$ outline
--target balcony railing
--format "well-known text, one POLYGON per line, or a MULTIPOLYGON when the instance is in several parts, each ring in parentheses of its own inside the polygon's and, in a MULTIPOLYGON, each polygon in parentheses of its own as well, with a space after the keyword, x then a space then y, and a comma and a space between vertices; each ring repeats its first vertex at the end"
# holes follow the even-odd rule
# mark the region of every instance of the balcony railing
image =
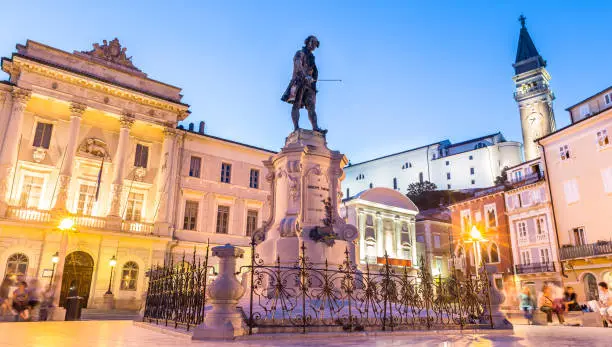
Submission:
POLYGON ((560 256, 562 260, 591 257, 602 255, 612 255, 612 241, 607 241, 601 242, 601 241, 596 243, 583 245, 573 246, 565 246, 560 249, 560 256))
POLYGON ((133 221, 123 221, 122 223, 121 230, 125 232, 129 232, 141 234, 153 234, 154 232, 154 225, 149 223, 145 223, 133 221))
MULTIPOLYGON (((40 210, 32 208, 13 206, 8 206, 6 214, 6 218, 30 223, 52 224, 54 222, 52 218, 52 212, 48 210, 40 210)), ((104 217, 80 215, 73 216, 76 227, 92 229, 111 230, 118 230, 120 226, 107 223, 108 219, 104 217)), ((154 224, 134 221, 122 221, 120 231, 146 235, 154 234, 154 224)))
POLYGON ((548 241, 548 234, 549 233, 545 232, 544 233, 536 235, 536 242, 543 242, 548 241))
POLYGON ((46 210, 40 210, 32 208, 13 206, 9 206, 7 209, 7 215, 6 215, 8 219, 18 220, 31 222, 46 223, 51 222, 51 215, 50 211, 46 210))
POLYGON ((519 179, 514 179, 516 178, 511 179, 508 183, 511 187, 511 188, 515 188, 537 182, 545 178, 545 177, 544 173, 540 172, 535 172, 527 175, 523 176, 519 179))
POLYGON ((525 264, 515 265, 515 272, 518 274, 537 273, 552 272, 556 272, 556 267, 554 262, 547 262, 545 263, 537 263, 525 264))

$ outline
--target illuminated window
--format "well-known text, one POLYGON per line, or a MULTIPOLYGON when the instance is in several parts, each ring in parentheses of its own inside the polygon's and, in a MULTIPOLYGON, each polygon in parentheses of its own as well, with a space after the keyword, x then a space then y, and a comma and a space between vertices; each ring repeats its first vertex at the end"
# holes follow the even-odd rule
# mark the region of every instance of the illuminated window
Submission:
POLYGON ((597 132, 597 142, 599 147, 602 148, 606 148, 609 144, 609 140, 608 136, 607 131, 606 129, 603 129, 597 132))
POLYGON ((123 290, 128 290, 132 291, 136 290, 136 285, 138 277, 139 268, 137 264, 133 260, 125 263, 122 269, 122 273, 120 289, 123 290))
POLYGON ((5 272, 5 276, 14 276, 21 277, 26 276, 29 262, 28 258, 25 254, 21 253, 15 253, 8 258, 5 272))
POLYGON ((95 185, 85 184, 81 184, 79 190, 78 200, 77 205, 77 214, 86 215, 91 215, 92 207, 95 199, 96 187, 95 185))
POLYGON ((43 177, 38 177, 26 175, 24 176, 21 194, 19 204, 21 207, 38 208, 41 198, 44 181, 43 177))
POLYGON ((132 192, 133 193, 129 193, 126 208, 125 219, 129 221, 140 221, 142 216, 142 211, 144 200, 144 194, 140 193, 136 193, 132 192))
POLYGON ((570 153, 568 145, 564 145, 560 147, 560 154, 561 160, 566 160, 570 158, 570 153))
POLYGON ((252 236, 257 227, 258 211, 256 210, 248 210, 247 215, 246 232, 246 236, 252 236))

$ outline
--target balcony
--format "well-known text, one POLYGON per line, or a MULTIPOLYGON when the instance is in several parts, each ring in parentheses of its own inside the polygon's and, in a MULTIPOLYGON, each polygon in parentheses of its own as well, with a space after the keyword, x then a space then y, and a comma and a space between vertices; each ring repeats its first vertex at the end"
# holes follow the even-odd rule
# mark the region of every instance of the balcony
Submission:
POLYGON ((518 99, 529 96, 534 94, 543 92, 547 90, 548 86, 544 84, 537 84, 537 85, 530 87, 532 88, 520 89, 514 92, 514 96, 517 100, 518 99))
POLYGON ((560 256, 561 260, 566 260, 571 259, 592 257, 606 255, 612 255, 612 241, 599 241, 599 242, 591 244, 572 246, 564 245, 560 250, 560 256))
POLYGON ((541 273, 548 272, 556 272, 556 267, 554 262, 547 262, 545 263, 537 263, 525 264, 515 265, 515 272, 518 274, 541 273))
POLYGON ((546 232, 544 232, 540 234, 536 234, 536 242, 547 242, 548 240, 548 233, 546 232))
POLYGON ((512 189, 537 182, 545 178, 545 176, 543 172, 537 172, 531 173, 522 177, 519 179, 513 179, 508 182, 508 184, 511 188, 512 189))
MULTIPOLYGON (((155 233, 154 224, 135 221, 121 221, 121 225, 114 223, 110 223, 108 218, 104 217, 81 215, 73 216, 75 226, 78 228, 114 231, 119 231, 143 235, 151 235, 155 233)), ((38 224, 46 224, 50 226, 57 226, 52 224, 58 222, 53 220, 52 210, 42 210, 31 208, 15 206, 8 206, 6 214, 6 219, 38 224)))

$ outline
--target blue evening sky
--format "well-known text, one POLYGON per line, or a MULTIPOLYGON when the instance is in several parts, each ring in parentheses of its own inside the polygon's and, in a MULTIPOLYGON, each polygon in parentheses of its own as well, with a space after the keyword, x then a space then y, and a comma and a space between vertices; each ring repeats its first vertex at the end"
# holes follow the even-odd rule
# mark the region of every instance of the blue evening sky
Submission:
MULTIPOLYGON (((275 150, 281 149, 285 136, 292 130, 289 105, 279 100, 290 78, 293 55, 308 34, 316 34, 322 45, 315 53, 321 78, 341 78, 343 83, 320 83, 317 105, 321 126, 329 129, 328 140, 331 148, 339 150, 356 162, 449 138, 456 142, 500 131, 509 139, 522 141, 517 107, 513 99, 512 65, 514 61, 520 26, 516 18, 523 12, 527 18, 527 27, 552 76, 551 84, 556 96, 555 109, 558 127, 568 125, 567 106, 612 85, 612 38, 611 34, 612 1, 487 1, 477 2, 355 1, 151 1, 6 1, 0 23, 0 56, 10 56, 16 44, 30 39, 68 51, 91 49, 91 43, 118 37, 135 64, 152 78, 183 88, 184 102, 191 105, 191 122, 206 121, 209 134, 275 150)), ((310 127, 304 111, 301 126, 310 127)))

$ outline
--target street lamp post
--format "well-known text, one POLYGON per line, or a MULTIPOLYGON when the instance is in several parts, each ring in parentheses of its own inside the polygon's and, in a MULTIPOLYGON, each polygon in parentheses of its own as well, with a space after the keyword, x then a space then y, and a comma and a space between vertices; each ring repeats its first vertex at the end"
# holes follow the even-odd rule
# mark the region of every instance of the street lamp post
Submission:
POLYGON ((113 294, 111 288, 112 284, 112 280, 113 276, 114 268, 116 265, 116 258, 114 254, 113 257, 110 259, 109 264, 111 268, 110 275, 109 284, 107 292, 104 294, 108 295, 112 295, 113 294))
POLYGON ((59 252, 56 252, 52 257, 52 270, 51 277, 49 285, 49 287, 52 287, 55 271, 56 266, 59 261, 59 252))
POLYGON ((470 242, 473 244, 474 264, 476 269, 475 274, 477 279, 479 276, 479 269, 482 264, 482 261, 480 243, 486 241, 483 237, 482 234, 474 224, 469 232, 469 238, 464 242, 470 242))

